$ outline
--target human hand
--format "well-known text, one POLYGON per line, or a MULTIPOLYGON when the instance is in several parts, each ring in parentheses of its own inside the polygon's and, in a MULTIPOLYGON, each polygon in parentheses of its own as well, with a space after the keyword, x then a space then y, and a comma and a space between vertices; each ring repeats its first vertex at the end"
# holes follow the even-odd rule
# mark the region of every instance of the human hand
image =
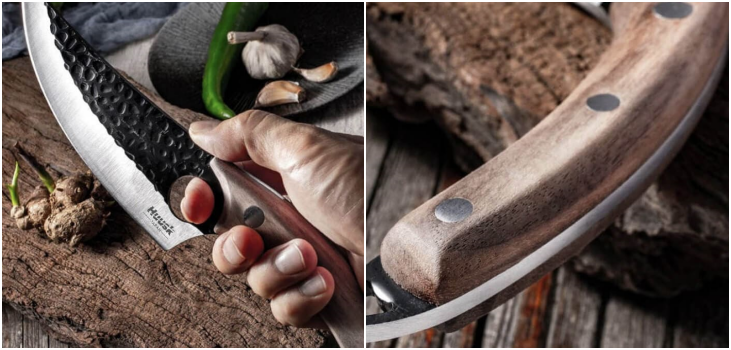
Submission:
MULTIPOLYGON (((286 194, 303 217, 335 243, 345 249, 354 272, 362 288, 363 282, 364 237, 363 226, 364 201, 363 194, 363 142, 361 137, 334 133, 307 124, 297 123, 263 111, 251 110, 225 121, 204 121, 191 124, 189 132, 194 143, 223 161, 235 162, 282 194, 286 194)), ((322 327, 321 320, 313 317, 323 309, 332 296, 336 283, 328 270, 317 266, 317 254, 309 243, 301 239, 296 239, 276 247, 270 247, 265 253, 262 239, 256 231, 244 226, 237 226, 219 236, 213 247, 213 262, 222 273, 229 274, 247 273, 247 282, 258 295, 270 299, 273 315, 282 323, 295 326, 322 327)), ((196 224, 205 222, 213 211, 214 199, 212 190, 203 180, 195 179, 187 185, 184 198, 181 202, 181 211, 187 220, 196 224)))

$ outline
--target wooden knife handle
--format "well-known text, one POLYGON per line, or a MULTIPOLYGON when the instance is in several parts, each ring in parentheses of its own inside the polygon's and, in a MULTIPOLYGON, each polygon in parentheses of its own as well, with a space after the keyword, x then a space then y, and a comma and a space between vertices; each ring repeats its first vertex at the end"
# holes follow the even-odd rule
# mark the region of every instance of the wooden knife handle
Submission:
MULTIPOLYGON (((690 113, 727 50, 728 36, 728 3, 692 3, 690 14, 682 18, 669 18, 657 12, 656 4, 617 4, 612 5, 612 17, 616 33, 613 42, 596 67, 565 101, 529 133, 484 165, 410 213, 393 227, 382 243, 381 260, 385 270, 400 286, 418 297, 438 305, 456 298, 511 268, 584 217, 612 194, 648 161, 690 113), (595 96, 609 93, 617 98, 595 96)), ((522 271, 514 283, 471 312, 468 321, 482 315, 576 254, 642 193, 669 161, 695 125, 696 119, 687 126, 687 131, 666 159, 655 167, 644 181, 591 227, 585 228, 580 238, 564 244, 560 252, 530 271, 522 271)), ((465 322, 457 322, 448 328, 453 329, 465 322)))
POLYGON ((335 282, 335 290, 332 299, 319 315, 326 323, 340 345, 344 347, 364 347, 364 294, 355 277, 347 260, 336 246, 305 219, 299 213, 291 204, 256 179, 233 164, 215 159, 209 164, 220 184, 223 197, 223 208, 216 227, 217 233, 237 225, 248 224, 260 233, 267 248, 277 246, 295 238, 302 238, 312 244, 318 254, 318 264, 328 269, 333 275, 335 282))

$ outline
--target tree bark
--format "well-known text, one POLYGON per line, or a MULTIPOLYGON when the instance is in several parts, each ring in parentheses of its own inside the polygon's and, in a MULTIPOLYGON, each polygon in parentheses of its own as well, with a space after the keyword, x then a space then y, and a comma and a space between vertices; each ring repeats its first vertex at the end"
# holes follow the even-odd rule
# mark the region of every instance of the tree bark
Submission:
MULTIPOLYGON (((325 344, 324 332, 283 326, 274 319, 267 301, 259 297, 246 285, 244 275, 226 276, 217 271, 209 257, 215 237, 205 236, 190 240, 169 251, 163 251, 120 207, 115 207, 107 225, 97 237, 76 247, 52 243, 40 231, 19 231, 9 214, 11 206, 7 191, 3 191, 2 299, 25 314, 40 319, 53 335, 63 341, 83 346, 189 347, 316 347, 325 344)), ((67 140, 54 118, 39 88, 35 74, 27 57, 3 62, 3 128, 2 155, 3 183, 10 183, 15 161, 19 160, 21 167, 19 196, 23 199, 40 182, 31 169, 16 157, 12 147, 17 141, 47 167, 54 176, 83 172, 88 170, 67 140)), ((138 85, 155 103, 186 127, 191 121, 207 117, 168 104, 138 85)))
MULTIPOLYGON (((429 3, 368 3, 367 8, 367 28, 369 65, 367 96, 369 105, 388 109, 398 119, 419 122, 433 119, 444 131, 451 143, 456 163, 467 173, 492 158, 531 129, 563 101, 594 66, 611 39, 611 33, 598 22, 571 5, 550 3, 429 3)), ((698 128, 675 160, 651 188, 572 263, 580 271, 612 282, 623 288, 649 295, 672 296, 684 290, 697 289, 707 280, 728 277, 728 71, 698 128)))

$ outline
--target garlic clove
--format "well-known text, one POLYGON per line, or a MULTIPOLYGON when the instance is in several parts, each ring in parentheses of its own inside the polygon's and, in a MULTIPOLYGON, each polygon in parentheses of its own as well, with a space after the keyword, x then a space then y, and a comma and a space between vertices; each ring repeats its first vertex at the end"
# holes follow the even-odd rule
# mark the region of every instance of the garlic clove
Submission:
POLYGON ((333 61, 315 68, 309 69, 293 68, 294 71, 302 76, 306 79, 313 82, 323 83, 329 81, 335 77, 338 71, 338 65, 333 61))
POLYGON ((260 108, 273 106, 292 103, 299 103, 305 100, 305 90, 295 82, 281 80, 279 81, 274 81, 264 86, 257 96, 254 108, 260 108))

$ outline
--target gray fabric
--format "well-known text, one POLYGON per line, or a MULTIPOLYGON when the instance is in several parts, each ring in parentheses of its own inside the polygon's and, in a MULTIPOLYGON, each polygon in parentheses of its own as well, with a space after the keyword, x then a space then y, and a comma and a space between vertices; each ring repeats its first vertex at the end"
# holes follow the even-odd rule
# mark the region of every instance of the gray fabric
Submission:
MULTIPOLYGON (((63 17, 98 51, 104 53, 110 52, 128 43, 148 37, 157 32, 167 19, 185 5, 185 3, 151 3, 81 3, 63 8, 63 17)), ((2 23, 2 59, 6 60, 26 53, 26 48, 21 15, 21 6, 17 3, 2 3, 3 16, 2 23)))

